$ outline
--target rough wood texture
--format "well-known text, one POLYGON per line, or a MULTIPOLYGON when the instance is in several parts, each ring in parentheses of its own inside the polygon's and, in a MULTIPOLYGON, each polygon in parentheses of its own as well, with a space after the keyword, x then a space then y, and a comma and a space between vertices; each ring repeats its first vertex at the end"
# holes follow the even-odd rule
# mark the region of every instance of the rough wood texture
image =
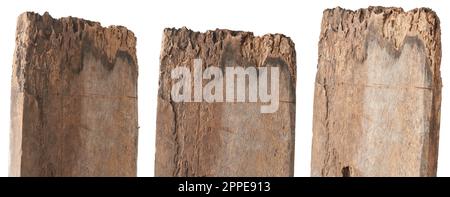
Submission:
POLYGON ((136 39, 132 32, 123 27, 114 27, 104 28, 98 23, 70 17, 57 20, 52 18, 47 12, 42 16, 32 13, 23 13, 18 19, 12 80, 11 129, 11 153, 10 176, 136 176, 137 138, 137 80, 138 70, 135 49, 136 39))
POLYGON ((400 8, 372 7, 353 11, 337 8, 324 11, 319 47, 319 62, 315 88, 312 163, 312 176, 435 176, 437 165, 441 92, 440 62, 441 52, 439 19, 433 11, 423 8, 405 12, 400 8))
POLYGON ((168 29, 164 31, 160 61, 160 85, 158 97, 158 109, 156 139, 156 161, 155 176, 293 176, 294 145, 296 61, 294 44, 289 38, 278 34, 255 37, 252 33, 223 30, 208 31, 204 33, 194 32, 182 27, 182 29, 168 29), (203 62, 202 67, 217 66, 221 68, 236 66, 278 66, 280 70, 280 104, 277 112, 264 114, 260 113, 261 103, 228 103, 222 102, 211 103, 201 102, 179 103, 171 101, 170 93, 173 82, 171 78, 171 69, 185 65, 192 71, 194 58, 200 58, 203 62))

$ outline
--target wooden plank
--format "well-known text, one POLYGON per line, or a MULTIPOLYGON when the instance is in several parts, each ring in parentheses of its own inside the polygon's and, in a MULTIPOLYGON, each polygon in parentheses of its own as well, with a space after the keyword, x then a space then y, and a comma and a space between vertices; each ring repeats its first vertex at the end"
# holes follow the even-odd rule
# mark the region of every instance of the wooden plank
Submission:
POLYGON ((124 27, 114 27, 104 28, 98 23, 70 17, 58 19, 53 19, 47 12, 43 16, 33 13, 23 13, 18 19, 12 80, 11 129, 11 155, 10 176, 136 176, 137 140, 137 80, 138 70, 135 49, 136 39, 133 33, 124 27))
POLYGON ((399 8, 368 7, 370 8, 352 11, 339 8, 324 10, 319 47, 319 62, 315 88, 312 163, 311 176, 435 176, 437 167, 438 143, 441 95, 441 84, 440 69, 441 49, 439 19, 433 11, 425 8, 416 9, 406 12, 399 8))
POLYGON ((279 34, 267 35, 256 37, 252 33, 223 30, 208 31, 204 33, 194 32, 182 27, 182 29, 165 29, 163 37, 162 50, 160 58, 160 85, 158 99, 158 109, 156 139, 156 157, 155 176, 293 176, 294 145, 296 64, 294 44, 289 38, 279 34), (262 113, 262 106, 268 105, 260 100, 250 103, 250 90, 254 88, 249 82, 245 84, 244 90, 248 93, 245 102, 238 102, 238 93, 232 97, 227 97, 232 89, 225 90, 227 85, 227 76, 232 76, 226 69, 240 67, 244 69, 255 67, 259 74, 248 74, 249 81, 254 82, 264 76, 258 69, 264 67, 268 69, 279 68, 279 76, 271 71, 271 75, 279 77, 279 106, 271 113, 262 113), (214 67, 222 74, 216 78, 206 79, 191 77, 191 82, 186 89, 192 90, 189 97, 192 102, 176 102, 171 93, 177 81, 172 78, 171 72, 180 67, 184 67, 191 73, 201 72, 214 67), (219 79, 224 85, 209 92, 217 91, 220 99, 209 102, 201 96, 207 86, 213 79, 219 79), (196 71, 196 60, 201 69, 196 71))

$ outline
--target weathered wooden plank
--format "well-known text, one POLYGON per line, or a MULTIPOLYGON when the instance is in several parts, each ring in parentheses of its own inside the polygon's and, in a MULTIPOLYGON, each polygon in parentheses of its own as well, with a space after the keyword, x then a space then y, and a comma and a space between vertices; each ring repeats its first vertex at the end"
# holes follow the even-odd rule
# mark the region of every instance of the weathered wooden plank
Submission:
MULTIPOLYGON (((294 44, 289 38, 278 34, 255 37, 252 33, 223 30, 208 31, 204 33, 194 32, 182 27, 182 29, 165 29, 163 37, 162 50, 160 58, 160 85, 158 99, 158 109, 156 139, 156 157, 155 176, 293 176, 294 143, 296 62, 294 44), (274 67, 279 68, 279 75, 271 71, 271 76, 279 76, 279 100, 276 110, 266 113, 262 113, 263 107, 268 104, 259 99, 255 102, 250 102, 250 92, 256 88, 248 83, 259 81, 259 87, 263 84, 259 80, 265 75, 259 69, 263 67, 269 69, 274 67), (184 87, 190 90, 189 98, 193 102, 176 102, 171 93, 177 81, 173 79, 172 72, 181 66, 194 75, 197 71, 204 74, 207 69, 216 68, 220 75, 206 79, 191 77, 190 83, 184 87), (232 89, 227 90, 227 77, 232 76, 226 69, 238 67, 250 70, 253 66, 258 73, 247 73, 248 81, 243 90, 248 93, 245 102, 239 102, 236 96, 228 97, 232 89), (222 81, 223 85, 209 90, 216 93, 216 100, 210 102, 203 97, 208 86, 215 79, 222 81), (197 62, 201 70, 196 70, 195 62, 197 62)), ((276 89, 271 89, 273 94, 276 89)))
POLYGON ((441 52, 439 19, 433 11, 425 8, 416 9, 406 12, 399 8, 372 7, 353 11, 337 8, 324 11, 319 47, 319 62, 315 88, 312 163, 311 176, 435 176, 437 165, 441 92, 440 62, 441 52))
POLYGON ((53 19, 47 12, 43 16, 33 13, 23 13, 18 19, 12 80, 11 129, 11 155, 10 176, 136 176, 137 140, 137 79, 138 71, 135 49, 136 39, 132 32, 123 27, 114 27, 104 28, 98 23, 70 17, 58 19, 53 19))

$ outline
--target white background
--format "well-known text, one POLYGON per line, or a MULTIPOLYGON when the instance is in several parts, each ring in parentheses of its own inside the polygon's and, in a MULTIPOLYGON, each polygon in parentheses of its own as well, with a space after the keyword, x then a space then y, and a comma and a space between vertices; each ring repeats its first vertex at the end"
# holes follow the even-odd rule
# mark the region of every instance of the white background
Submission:
POLYGON ((444 87, 442 98, 438 176, 450 176, 450 139, 448 118, 450 113, 448 84, 450 77, 450 70, 448 66, 448 56, 450 44, 447 36, 450 28, 450 19, 448 7, 443 1, 402 1, 398 0, 372 1, 357 0, 351 1, 306 1, 294 0, 290 1, 278 0, 265 1, 261 0, 228 0, 216 1, 208 0, 200 1, 142 0, 138 1, 128 0, 113 1, 75 0, 68 1, 56 0, 35 1, 31 0, 1 0, 0 5, 0 176, 7 176, 9 161, 10 103, 10 86, 12 62, 15 43, 15 33, 17 16, 24 11, 33 11, 42 14, 47 11, 55 18, 70 16, 78 17, 101 22, 103 26, 116 25, 121 25, 125 26, 134 32, 137 38, 137 52, 139 67, 139 127, 138 176, 154 176, 155 130, 160 48, 163 28, 168 27, 180 27, 185 26, 196 31, 203 31, 224 28, 235 30, 253 31, 257 36, 269 33, 282 33, 292 38, 296 45, 297 59, 297 83, 295 176, 310 176, 310 156, 312 133, 312 121, 314 84, 318 55, 317 45, 319 37, 322 13, 324 9, 338 6, 349 9, 365 8, 370 5, 395 6, 408 10, 418 7, 428 7, 436 11, 441 20, 443 54, 441 68, 444 87))

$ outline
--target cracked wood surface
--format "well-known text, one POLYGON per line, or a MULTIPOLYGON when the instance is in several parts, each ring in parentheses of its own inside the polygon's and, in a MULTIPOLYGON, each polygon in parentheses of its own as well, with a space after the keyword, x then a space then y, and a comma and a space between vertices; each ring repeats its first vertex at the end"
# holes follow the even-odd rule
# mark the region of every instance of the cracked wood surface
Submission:
POLYGON ((439 19, 433 11, 425 8, 416 9, 406 12, 399 8, 368 7, 370 8, 352 11, 339 8, 324 10, 319 46, 319 64, 316 78, 313 123, 313 141, 311 171, 311 176, 435 176, 437 167, 441 90, 440 64, 441 54, 439 19))
POLYGON ((160 59, 160 84, 158 96, 158 107, 156 137, 156 153, 155 176, 293 176, 294 146, 296 61, 294 45, 290 39, 282 35, 277 34, 255 37, 252 33, 223 30, 208 31, 204 33, 194 32, 182 27, 182 29, 165 29, 163 36, 162 49, 160 59), (280 104, 277 112, 269 114, 260 114, 261 103, 208 103, 204 102, 176 103, 171 100, 170 93, 173 82, 170 75, 172 69, 179 66, 186 66, 192 71, 194 58, 202 58, 204 69, 208 66, 218 66, 222 69, 227 66, 280 66, 280 104))
POLYGON ((10 176, 136 176, 137 140, 137 79, 138 71, 135 47, 136 39, 133 33, 124 27, 116 26, 104 28, 98 23, 71 17, 54 19, 46 12, 43 16, 33 13, 23 13, 18 19, 16 37, 16 46, 13 65, 11 108, 11 153, 10 176))

